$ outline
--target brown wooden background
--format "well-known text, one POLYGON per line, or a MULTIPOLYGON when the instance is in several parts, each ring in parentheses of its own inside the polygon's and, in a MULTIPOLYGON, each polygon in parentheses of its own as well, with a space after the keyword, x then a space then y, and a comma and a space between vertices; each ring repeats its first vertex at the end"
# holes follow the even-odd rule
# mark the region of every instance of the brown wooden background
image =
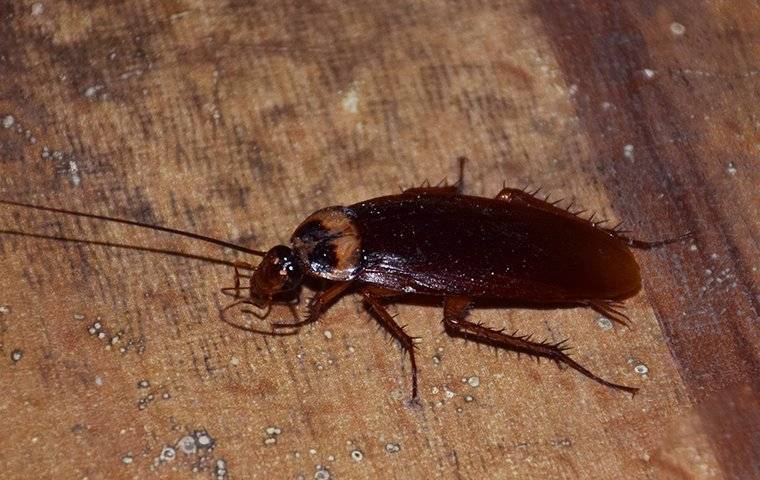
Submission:
MULTIPOLYGON (((162 223, 264 248, 286 240, 297 223, 315 209, 397 191, 398 186, 455 176, 455 157, 468 155, 468 191, 492 196, 502 185, 540 185, 557 196, 571 197, 651 239, 695 229, 696 241, 639 255, 646 289, 627 304, 636 328, 604 330, 592 311, 479 310, 473 318, 555 339, 571 336, 576 358, 606 378, 643 387, 634 401, 569 371, 457 342, 442 334, 439 308, 404 305, 393 309, 423 341, 420 346, 422 409, 406 408, 409 367, 355 297, 342 299, 317 326, 295 337, 274 339, 245 334, 219 323, 220 288, 230 283, 230 269, 154 255, 7 237, 0 238, 0 470, 4 478, 292 478, 471 478, 760 478, 760 349, 758 267, 760 156, 760 8, 755 1, 636 0, 390 1, 0 1, 0 196, 162 223), (185 450, 162 450, 195 433, 185 450), (213 448, 189 448, 213 438, 213 448)), ((156 234, 2 207, 0 226, 170 247, 235 258, 231 253, 156 234)))

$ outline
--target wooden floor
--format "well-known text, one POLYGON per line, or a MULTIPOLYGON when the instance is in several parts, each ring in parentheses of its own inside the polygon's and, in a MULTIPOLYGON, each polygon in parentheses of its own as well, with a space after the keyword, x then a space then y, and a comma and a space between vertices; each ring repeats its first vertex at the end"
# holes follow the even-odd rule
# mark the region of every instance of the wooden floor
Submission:
MULTIPOLYGON (((568 370, 456 341, 443 333, 440 307, 403 304, 391 308, 419 342, 422 407, 409 407, 409 362, 353 295, 338 301, 318 324, 292 337, 268 338, 232 329, 219 321, 218 310, 229 300, 218 291, 232 283, 231 268, 154 254, 0 235, 0 470, 4 478, 96 479, 107 478, 435 478, 760 479, 760 192, 760 8, 755 1, 476 0, 439 2, 373 1, 78 1, 0 2, 0 197, 164 224, 264 249, 287 240, 297 224, 317 208, 398 192, 399 187, 456 177, 456 156, 470 157, 465 185, 470 194, 494 195, 502 185, 533 186, 584 206, 648 239, 695 231, 694 240, 637 255, 645 282, 642 293, 626 303, 633 329, 613 327, 590 310, 476 309, 471 318, 556 341, 570 336, 575 359, 606 379, 642 388, 633 399, 568 370)), ((170 248, 232 260, 257 260, 168 235, 1 206, 0 228, 170 248)))

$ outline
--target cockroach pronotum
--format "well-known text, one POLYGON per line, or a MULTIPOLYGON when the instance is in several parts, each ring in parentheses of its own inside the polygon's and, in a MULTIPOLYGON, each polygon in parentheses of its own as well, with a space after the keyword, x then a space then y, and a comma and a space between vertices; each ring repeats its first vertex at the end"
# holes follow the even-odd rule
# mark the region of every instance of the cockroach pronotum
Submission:
POLYGON ((641 288, 640 271, 630 248, 649 249, 681 240, 690 234, 652 243, 627 237, 622 229, 601 227, 603 222, 588 218, 524 190, 504 188, 493 198, 463 195, 464 158, 459 159, 459 179, 454 185, 424 186, 403 190, 400 194, 378 197, 347 206, 331 206, 312 213, 294 230, 289 246, 277 245, 265 252, 186 231, 124 219, 5 200, 1 204, 130 225, 180 235, 263 258, 258 265, 141 246, 38 234, 12 230, 0 230, 5 234, 118 247, 186 257, 235 267, 234 286, 221 290, 235 300, 220 311, 222 320, 240 329, 271 335, 288 335, 317 320, 336 299, 351 290, 360 294, 372 313, 409 355, 411 365, 412 401, 419 400, 414 340, 386 309, 384 302, 405 297, 424 297, 442 300, 444 329, 450 335, 566 365, 604 386, 634 394, 638 389, 606 381, 570 358, 564 341, 556 343, 531 341, 530 336, 493 329, 466 319, 469 307, 479 302, 542 307, 586 306, 613 320, 627 325, 628 317, 621 311, 622 301, 635 295, 641 288), (271 323, 267 331, 229 321, 227 310, 242 305, 243 311, 265 319, 273 304, 288 304, 296 321, 271 323), (293 304, 300 295, 300 286, 306 278, 321 280, 329 285, 310 299, 307 316, 301 320, 293 304))

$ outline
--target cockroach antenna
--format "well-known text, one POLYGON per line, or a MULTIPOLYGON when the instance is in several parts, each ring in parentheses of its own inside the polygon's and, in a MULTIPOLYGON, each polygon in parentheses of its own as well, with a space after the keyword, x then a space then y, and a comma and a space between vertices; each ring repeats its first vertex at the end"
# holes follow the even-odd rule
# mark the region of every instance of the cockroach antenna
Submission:
POLYGON ((9 235, 48 240, 59 241, 69 243, 76 243, 101 246, 153 253, 171 256, 193 259, 219 265, 224 265, 234 267, 239 264, 235 262, 206 256, 191 254, 179 251, 113 242, 95 240, 52 235, 39 234, 17 230, 4 229, 0 229, 0 235, 9 235))
MULTIPOLYGON (((135 226, 146 229, 160 231, 193 239, 242 252, 262 257, 265 255, 265 252, 249 248, 214 238, 182 230, 120 218, 49 207, 6 200, 0 200, 0 204, 74 216, 95 219, 110 222, 135 226)), ((105 245, 123 248, 132 246, 117 244, 105 245)), ((20 235, 25 232, 9 231, 4 233, 20 235)), ((75 239, 59 239, 66 241, 78 241, 75 239)), ((168 251, 156 251, 156 253, 171 253, 168 251)), ((97 244, 99 242, 89 242, 97 244)))

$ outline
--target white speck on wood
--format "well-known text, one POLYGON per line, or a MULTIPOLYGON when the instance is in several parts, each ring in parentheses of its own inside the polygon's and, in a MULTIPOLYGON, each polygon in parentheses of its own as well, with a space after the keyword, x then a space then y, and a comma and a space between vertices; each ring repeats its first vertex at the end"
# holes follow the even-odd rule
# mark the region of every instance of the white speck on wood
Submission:
POLYGON ((348 112, 354 114, 358 112, 358 106, 359 98, 357 92, 352 88, 347 92, 343 98, 342 103, 343 109, 348 112))
POLYGON ((69 160, 69 174, 71 178, 71 181, 74 186, 79 186, 81 183, 81 178, 79 174, 79 169, 77 163, 73 160, 69 160))
POLYGON ((103 85, 95 85, 88 87, 84 92, 84 96, 90 99, 94 99, 99 91, 105 88, 105 86, 103 85))
POLYGON ((685 26, 682 24, 678 22, 672 22, 670 25, 670 29, 672 34, 679 36, 684 34, 686 30, 685 26))
POLYGON ((632 144, 628 144, 623 147, 623 154, 625 158, 629 160, 633 160, 634 158, 634 147, 632 144))
POLYGON ((603 330, 610 330, 614 327, 612 323, 608 318, 604 317, 599 317, 596 322, 599 327, 603 330))

